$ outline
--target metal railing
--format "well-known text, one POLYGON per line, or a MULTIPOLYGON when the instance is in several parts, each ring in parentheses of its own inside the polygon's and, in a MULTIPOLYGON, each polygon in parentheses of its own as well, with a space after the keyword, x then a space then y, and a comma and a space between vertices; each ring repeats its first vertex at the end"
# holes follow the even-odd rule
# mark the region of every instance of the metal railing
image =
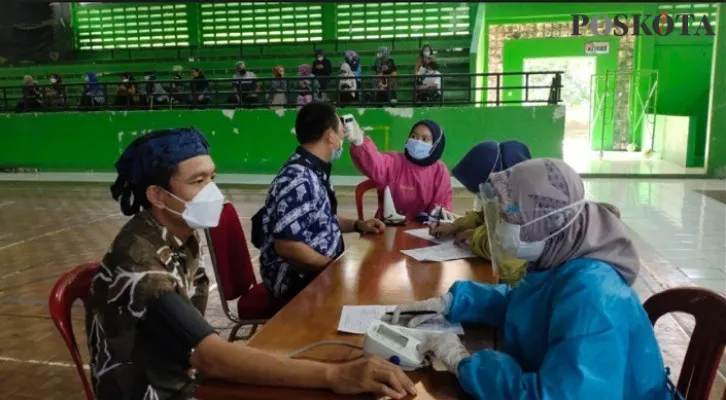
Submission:
POLYGON ((237 78, 207 79, 205 85, 199 80, 166 80, 122 82, 98 82, 98 91, 91 91, 85 83, 65 84, 59 86, 45 85, 0 87, 4 112, 36 112, 213 108, 296 108, 309 101, 325 101, 340 107, 440 106, 485 104, 491 106, 500 106, 506 104, 557 104, 561 103, 562 71, 543 71, 538 72, 472 73, 445 73, 438 75, 391 75, 348 77, 287 77, 279 79, 266 77, 247 80, 237 78), (551 85, 530 85, 530 76, 551 75, 551 85), (479 77, 486 83, 491 75, 495 77, 495 86, 472 86, 472 78, 479 77), (504 77, 521 76, 522 85, 504 85, 504 77), (341 89, 340 81, 354 80, 356 88, 352 90, 341 89), (490 94, 483 102, 471 98, 476 91, 490 94), (515 91, 521 91, 519 98, 511 99, 515 91), (163 91, 153 92, 156 84, 160 85, 163 91))

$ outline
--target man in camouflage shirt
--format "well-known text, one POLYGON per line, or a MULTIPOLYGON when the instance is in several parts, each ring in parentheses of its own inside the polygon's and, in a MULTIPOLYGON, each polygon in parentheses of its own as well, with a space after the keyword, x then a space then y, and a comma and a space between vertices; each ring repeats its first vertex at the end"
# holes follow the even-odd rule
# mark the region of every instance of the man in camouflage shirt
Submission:
POLYGON ((137 139, 124 151, 116 165, 118 177, 111 190, 114 199, 120 202, 122 213, 133 217, 121 230, 105 256, 91 286, 86 321, 93 388, 98 399, 189 399, 193 397, 195 369, 209 377, 244 383, 278 386, 328 388, 339 393, 375 392, 397 398, 414 391, 412 382, 395 366, 379 358, 371 357, 337 365, 291 359, 222 340, 203 318, 207 300, 209 279, 199 264, 199 243, 195 229, 211 228, 218 224, 224 198, 214 183, 215 167, 208 152, 208 143, 197 129, 174 129, 150 133, 137 139))

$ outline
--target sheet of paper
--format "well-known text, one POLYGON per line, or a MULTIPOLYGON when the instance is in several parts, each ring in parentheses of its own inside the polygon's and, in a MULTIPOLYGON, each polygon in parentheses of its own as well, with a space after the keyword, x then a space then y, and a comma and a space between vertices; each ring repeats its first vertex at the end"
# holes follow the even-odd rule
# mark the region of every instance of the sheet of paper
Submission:
POLYGON ((448 242, 453 241, 453 238, 439 239, 429 234, 429 228, 421 228, 419 229, 412 229, 404 231, 404 233, 439 244, 448 242))
MULTIPOLYGON (((364 306, 344 306, 341 315, 338 327, 338 331, 357 334, 365 334, 373 320, 380 320, 386 312, 393 311, 396 306, 374 305, 366 305, 364 306)), ((436 319, 436 321, 426 322, 415 329, 425 331, 448 332, 463 336, 464 332, 462 325, 458 323, 457 324, 451 323, 443 319, 436 319)))
POLYGON ((419 261, 429 261, 440 262, 466 258, 477 257, 468 249, 457 245, 452 241, 431 246, 415 249, 401 250, 401 252, 419 261))

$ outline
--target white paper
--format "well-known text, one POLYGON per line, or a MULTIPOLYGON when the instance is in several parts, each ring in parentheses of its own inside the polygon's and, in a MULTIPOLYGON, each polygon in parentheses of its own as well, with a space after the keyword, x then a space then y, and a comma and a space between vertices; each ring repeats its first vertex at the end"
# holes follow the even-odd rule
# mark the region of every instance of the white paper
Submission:
POLYGON ((401 250, 401 252, 419 261, 429 261, 440 262, 475 257, 477 256, 468 249, 457 245, 452 241, 431 246, 415 249, 401 250))
POLYGON ((445 243, 454 240, 451 237, 443 239, 437 238, 429 234, 429 228, 422 228, 418 229, 413 229, 404 231, 404 233, 438 244, 445 243))
MULTIPOLYGON (((363 306, 344 306, 341 315, 337 331, 358 334, 365 334, 372 323, 376 320, 380 320, 386 313, 394 310, 396 306, 380 305, 367 305, 363 306)), ((451 323, 442 318, 434 321, 428 321, 416 328, 416 330, 454 333, 458 335, 464 335, 464 330, 460 323, 451 323)))

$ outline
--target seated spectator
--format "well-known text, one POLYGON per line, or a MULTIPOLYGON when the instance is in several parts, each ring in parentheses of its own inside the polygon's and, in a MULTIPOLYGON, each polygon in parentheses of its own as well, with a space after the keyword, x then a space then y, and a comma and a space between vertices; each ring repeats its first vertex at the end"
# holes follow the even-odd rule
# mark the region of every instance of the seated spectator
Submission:
POLYGON ((338 77, 339 99, 339 104, 343 105, 357 101, 357 82, 349 64, 343 63, 340 68, 338 77))
POLYGON ((178 103, 183 103, 184 85, 182 81, 182 76, 180 72, 175 72, 172 77, 172 81, 170 85, 169 90, 173 103, 177 104, 178 103))
MULTIPOLYGON (((429 120, 422 120, 413 125, 403 152, 394 151, 383 153, 379 152, 374 142, 363 132, 355 121, 346 125, 345 135, 351 144, 351 158, 355 167, 364 175, 375 182, 380 193, 388 186, 397 212, 403 214, 408 221, 413 221, 419 213, 444 216, 444 212, 452 210, 453 190, 450 175, 445 164, 441 160, 446 144, 444 132, 436 122, 429 120)), ((383 211, 382 204, 379 204, 379 212, 383 211)))
POLYGON ((189 103, 193 105, 206 105, 210 103, 210 90, 209 83, 201 69, 196 67, 191 69, 191 74, 192 80, 190 84, 191 93, 189 97, 189 103))
POLYGON ((156 74, 152 72, 147 72, 144 77, 146 84, 145 89, 146 103, 152 108, 156 105, 164 105, 169 104, 170 98, 168 94, 161 84, 157 82, 156 74))
POLYGON ((330 389, 338 393, 374 392, 400 398, 415 393, 414 385, 398 367, 377 357, 367 357, 339 364, 326 364, 313 361, 294 359, 223 340, 204 318, 209 292, 209 280, 200 259, 202 255, 198 230, 217 226, 225 197, 214 182, 215 166, 209 154, 208 143, 199 131, 192 129, 171 129, 142 135, 128 146, 116 164, 118 176, 111 188, 112 199, 119 201, 122 213, 131 217, 113 241, 93 279, 86 310, 86 327, 92 385, 96 399, 164 399, 185 400, 194 398, 197 371, 206 377, 246 384, 330 389))
POLYGON ((320 93, 320 88, 319 83, 312 74, 312 69, 310 65, 306 64, 303 64, 298 67, 298 78, 305 78, 297 80, 297 106, 299 108, 315 100, 319 100, 320 93))
POLYGON ((244 61, 239 61, 236 65, 236 72, 233 77, 234 81, 233 85, 235 92, 228 100, 239 105, 243 105, 247 107, 251 107, 258 103, 258 93, 261 92, 261 86, 259 81, 258 81, 255 73, 248 70, 244 61))
POLYGON ((50 110, 64 109, 68 107, 67 91, 61 76, 56 73, 51 74, 49 79, 50 85, 46 89, 45 103, 47 108, 52 109, 50 110))
POLYGON ((26 75, 24 78, 24 84, 22 90, 22 99, 16 104, 16 112, 32 111, 41 109, 43 104, 43 98, 41 89, 36 80, 32 76, 26 75))
POLYGON ((425 44, 422 48, 415 62, 414 69, 414 73, 418 73, 421 67, 425 65, 433 56, 433 51, 431 45, 425 44))
POLYGON ((421 66, 416 75, 421 75, 422 77, 416 88, 416 97, 418 101, 429 103, 439 100, 441 96, 441 74, 438 70, 438 67, 435 59, 430 58, 425 64, 421 66))
POLYGON ((364 94, 363 90, 363 82, 361 78, 362 72, 362 65, 359 57, 356 52, 348 49, 345 53, 344 61, 350 66, 352 71, 356 77, 358 92, 358 96, 359 100, 364 94))
POLYGON ((395 103, 397 100, 396 92, 397 84, 397 72, 395 62, 390 56, 390 50, 386 47, 380 47, 378 51, 376 61, 373 67, 377 76, 376 89, 373 100, 379 103, 385 103, 390 102, 395 103))
POLYGON ((295 124, 296 137, 300 145, 282 168, 270 186, 265 204, 261 211, 261 233, 253 232, 253 239, 261 236, 260 257, 260 270, 265 285, 275 298, 284 303, 291 299, 304 288, 342 253, 344 249, 342 233, 382 233, 385 227, 381 221, 375 219, 366 221, 348 219, 337 215, 337 201, 330 179, 333 162, 340 158, 343 150, 343 125, 334 108, 327 103, 312 102, 299 109, 295 124))
POLYGON ((105 93, 98 81, 97 75, 92 72, 85 73, 84 79, 85 83, 81 97, 79 108, 83 110, 96 110, 106 103, 105 93))
POLYGON ((329 59, 325 55, 322 49, 315 49, 315 59, 312 65, 313 74, 317 79, 320 85, 322 101, 326 101, 330 97, 327 92, 329 81, 333 71, 332 65, 329 59))
POLYGON ((287 105, 287 81, 284 77, 284 68, 279 65, 272 69, 274 79, 271 83, 267 98, 267 102, 270 107, 277 108, 281 108, 287 105))
POLYGON ((130 73, 126 72, 121 75, 121 81, 117 89, 115 101, 115 107, 135 108, 141 106, 142 103, 136 86, 134 77, 130 73))

